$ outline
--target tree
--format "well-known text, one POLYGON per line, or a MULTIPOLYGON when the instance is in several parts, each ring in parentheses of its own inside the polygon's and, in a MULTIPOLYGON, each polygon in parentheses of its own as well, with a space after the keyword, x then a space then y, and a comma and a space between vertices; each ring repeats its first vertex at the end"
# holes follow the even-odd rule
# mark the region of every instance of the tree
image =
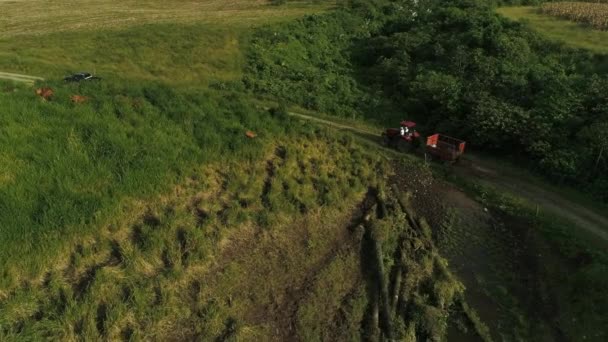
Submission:
POLYGON ((605 163, 606 155, 608 155, 608 122, 602 122, 598 123, 595 123, 583 129, 580 134, 581 138, 585 141, 594 152, 595 157, 594 162, 593 170, 591 175, 596 175, 596 174, 601 162, 605 163))

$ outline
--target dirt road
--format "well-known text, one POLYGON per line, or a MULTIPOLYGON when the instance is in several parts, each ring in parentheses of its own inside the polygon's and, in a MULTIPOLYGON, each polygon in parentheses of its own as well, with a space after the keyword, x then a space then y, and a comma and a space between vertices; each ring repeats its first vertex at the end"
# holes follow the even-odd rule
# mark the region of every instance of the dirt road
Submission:
MULTIPOLYGON (((462 172, 475 177, 483 183, 513 194, 539 206, 539 209, 569 221, 578 228, 586 231, 601 239, 604 243, 608 243, 608 218, 551 190, 541 187, 521 177, 480 158, 468 156, 472 165, 460 166, 462 172)), ((327 125, 340 129, 346 130, 366 136, 374 133, 369 130, 355 127, 299 113, 289 112, 292 116, 327 125)))
POLYGON ((45 79, 38 77, 12 73, 2 72, 0 72, 0 80, 8 80, 17 82, 28 83, 34 83, 37 81, 42 81, 45 79))
POLYGON ((544 210, 569 221, 576 225, 579 229, 584 229, 605 241, 608 242, 608 218, 567 198, 560 194, 549 190, 524 179, 520 176, 511 172, 507 169, 501 168, 493 163, 478 157, 469 155, 467 158, 471 161, 471 165, 462 167, 467 174, 477 177, 480 181, 523 198, 534 204, 538 205, 540 210, 544 210))

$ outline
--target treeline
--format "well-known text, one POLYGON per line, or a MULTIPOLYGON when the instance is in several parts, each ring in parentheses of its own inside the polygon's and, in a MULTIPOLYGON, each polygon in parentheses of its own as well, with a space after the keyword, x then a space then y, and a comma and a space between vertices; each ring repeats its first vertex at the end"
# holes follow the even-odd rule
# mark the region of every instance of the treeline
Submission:
POLYGON ((549 2, 567 2, 565 1, 574 2, 582 2, 603 3, 608 2, 607 0, 495 0, 495 5, 499 5, 510 6, 508 5, 517 6, 534 6, 549 2))
POLYGON ((476 147, 528 161, 532 167, 560 184, 566 183, 583 188, 608 203, 608 78, 605 72, 606 58, 550 42, 524 25, 510 21, 495 14, 492 4, 481 0, 417 1, 365 1, 353 0, 343 9, 327 15, 307 17, 297 22, 269 28, 256 32, 249 57, 249 75, 244 82, 254 91, 320 111, 342 116, 362 116, 388 126, 405 117, 417 119, 428 132, 439 131, 464 138, 476 147))

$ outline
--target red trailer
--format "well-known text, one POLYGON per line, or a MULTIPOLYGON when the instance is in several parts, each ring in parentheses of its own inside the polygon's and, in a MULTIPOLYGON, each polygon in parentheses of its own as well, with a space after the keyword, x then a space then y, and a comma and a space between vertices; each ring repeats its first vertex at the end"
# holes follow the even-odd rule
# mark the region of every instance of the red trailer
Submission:
POLYGON ((466 142, 461 140, 444 135, 440 134, 435 134, 427 137, 426 152, 435 157, 441 160, 449 162, 456 162, 464 152, 466 144, 466 142))

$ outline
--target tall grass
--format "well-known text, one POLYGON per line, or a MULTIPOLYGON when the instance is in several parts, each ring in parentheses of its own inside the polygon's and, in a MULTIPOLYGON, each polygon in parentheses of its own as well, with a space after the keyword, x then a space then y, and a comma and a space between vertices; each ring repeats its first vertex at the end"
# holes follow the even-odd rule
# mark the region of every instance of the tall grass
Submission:
MULTIPOLYGON (((125 206, 125 212, 93 231, 85 230, 66 252, 66 261, 47 268, 41 281, 23 282, 0 294, 0 340, 45 339, 71 340, 77 338, 119 340, 137 339, 148 340, 214 340, 224 336, 235 336, 239 339, 267 340, 277 336, 276 324, 287 320, 284 308, 298 309, 291 301, 298 295, 281 295, 291 289, 302 288, 317 281, 309 276, 320 272, 327 276, 325 282, 330 281, 347 266, 343 280, 355 287, 358 281, 358 248, 351 241, 347 260, 343 263, 336 250, 343 247, 348 224, 367 185, 382 178, 385 165, 378 157, 353 144, 348 138, 303 123, 298 137, 274 137, 273 143, 242 158, 223 158, 194 170, 170 191, 125 206), (328 272, 322 272, 335 263, 328 272)), ((346 300, 349 296, 347 285, 336 287, 332 293, 346 300)), ((317 320, 311 329, 328 323, 317 320)))
MULTIPOLYGON (((163 190, 195 165, 224 158, 250 160, 259 157, 264 144, 290 129, 286 118, 272 118, 270 114, 256 110, 238 95, 226 92, 191 90, 178 91, 161 84, 116 83, 104 81, 98 84, 66 85, 50 84, 55 90, 55 97, 49 103, 36 98, 32 89, 3 84, 10 92, 0 92, 0 133, 0 181, 0 244, 0 268, 7 272, 9 265, 17 261, 19 272, 36 272, 39 259, 52 255, 61 240, 70 235, 90 229, 100 219, 110 214, 123 198, 144 197, 163 190), (91 100, 85 104, 73 104, 68 98, 73 94, 88 96, 91 100), (247 129, 257 131, 259 139, 249 140, 244 134, 247 129)), ((17 279, 3 277, 2 282, 17 279)))

